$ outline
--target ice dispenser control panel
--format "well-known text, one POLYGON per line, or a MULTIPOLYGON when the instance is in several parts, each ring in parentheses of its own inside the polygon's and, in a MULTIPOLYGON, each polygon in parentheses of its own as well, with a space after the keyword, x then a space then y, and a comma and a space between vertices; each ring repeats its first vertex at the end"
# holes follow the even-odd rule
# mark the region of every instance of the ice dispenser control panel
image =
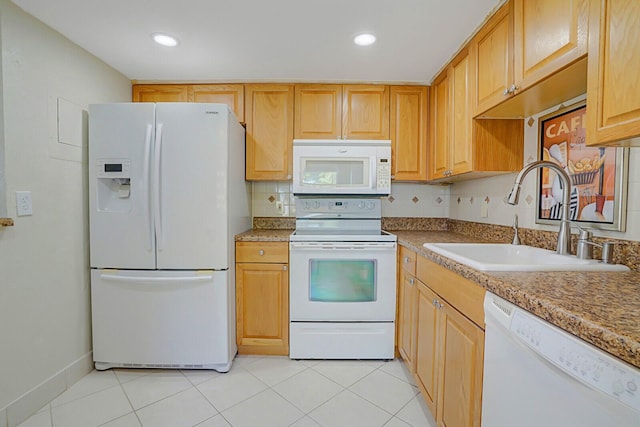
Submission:
POLYGON ((97 207, 99 211, 110 212, 129 212, 131 209, 131 160, 124 158, 103 158, 96 160, 97 192, 97 207))
POLYGON ((97 159, 97 178, 125 178, 130 179, 131 175, 130 166, 131 168, 131 161, 128 159, 97 159))

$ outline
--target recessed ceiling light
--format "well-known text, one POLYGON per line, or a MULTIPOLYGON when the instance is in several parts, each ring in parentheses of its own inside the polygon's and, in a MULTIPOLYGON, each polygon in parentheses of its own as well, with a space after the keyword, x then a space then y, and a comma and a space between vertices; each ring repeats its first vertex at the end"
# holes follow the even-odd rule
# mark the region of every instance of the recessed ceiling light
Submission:
POLYGON ((354 43, 361 46, 367 46, 372 44, 376 41, 376 37, 372 34, 368 33, 363 33, 354 37, 354 43))
POLYGON ((153 33, 152 36, 153 40, 157 43, 163 46, 171 47, 175 47, 178 43, 177 39, 169 35, 161 33, 153 33))

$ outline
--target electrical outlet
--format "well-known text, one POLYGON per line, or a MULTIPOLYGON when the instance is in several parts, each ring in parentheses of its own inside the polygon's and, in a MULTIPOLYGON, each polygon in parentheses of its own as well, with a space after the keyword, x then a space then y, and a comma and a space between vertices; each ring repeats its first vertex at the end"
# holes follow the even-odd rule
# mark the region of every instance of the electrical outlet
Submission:
POLYGON ((285 211, 283 202, 281 201, 276 201, 275 204, 276 204, 276 208, 280 215, 284 215, 285 211))
POLYGON ((30 191, 16 191, 16 202, 17 216, 27 216, 33 214, 32 207, 32 200, 30 191))
POLYGON ((483 201, 483 203, 481 203, 481 218, 487 218, 488 216, 488 208, 489 204, 487 201, 483 201))

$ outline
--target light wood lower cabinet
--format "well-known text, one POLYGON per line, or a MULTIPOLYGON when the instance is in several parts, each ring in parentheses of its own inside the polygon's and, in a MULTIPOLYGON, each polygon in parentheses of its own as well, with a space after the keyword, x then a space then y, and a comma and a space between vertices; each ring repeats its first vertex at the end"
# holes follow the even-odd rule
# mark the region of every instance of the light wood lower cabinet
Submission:
POLYGON ((416 334, 417 299, 415 294, 417 287, 417 280, 415 276, 416 258, 416 253, 400 245, 399 252, 399 264, 398 268, 399 274, 398 299, 398 312, 397 333, 398 351, 411 372, 415 372, 415 359, 416 341, 415 332, 416 334))
POLYGON ((415 284, 412 291, 407 291, 407 286, 401 283, 399 326, 400 336, 399 341, 400 353, 410 366, 415 366, 414 375, 426 403, 440 427, 480 427, 481 413, 482 374, 484 355, 484 319, 483 302, 485 291, 482 287, 421 256, 417 256, 415 284), (414 356, 406 353, 403 332, 412 329, 414 356), (411 305, 405 299, 410 295, 414 299, 411 305), (407 315, 410 306, 414 311, 413 317, 407 315), (412 325, 405 325, 408 320, 412 325))
POLYGON ((288 247, 286 242, 236 242, 236 318, 238 353, 245 354, 289 355, 289 290, 288 247))

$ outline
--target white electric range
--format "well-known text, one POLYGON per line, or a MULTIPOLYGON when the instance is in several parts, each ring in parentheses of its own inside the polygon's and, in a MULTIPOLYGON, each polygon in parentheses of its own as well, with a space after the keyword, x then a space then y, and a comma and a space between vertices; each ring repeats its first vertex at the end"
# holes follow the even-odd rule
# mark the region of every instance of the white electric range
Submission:
POLYGON ((315 197, 297 199, 296 230, 290 237, 290 357, 297 359, 393 359, 394 353, 396 294, 396 262, 397 236, 381 230, 381 202, 380 198, 315 197))

